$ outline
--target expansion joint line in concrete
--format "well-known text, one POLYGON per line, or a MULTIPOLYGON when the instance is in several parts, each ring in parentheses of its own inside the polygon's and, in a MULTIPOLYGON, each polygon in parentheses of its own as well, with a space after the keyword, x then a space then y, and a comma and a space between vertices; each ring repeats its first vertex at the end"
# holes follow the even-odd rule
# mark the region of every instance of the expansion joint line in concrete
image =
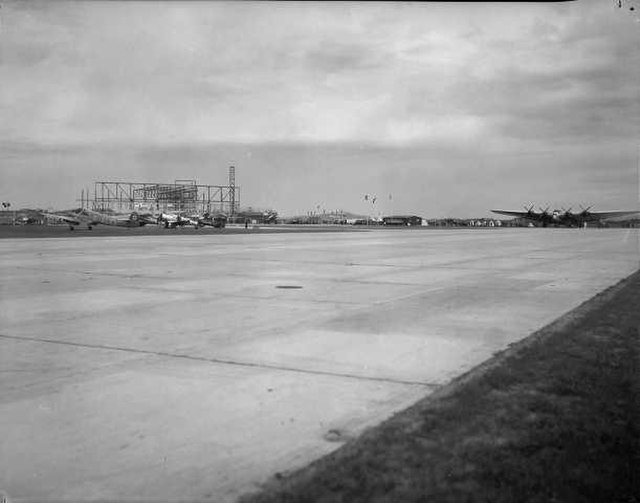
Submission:
POLYGON ((369 376, 312 369, 307 369, 273 364, 241 361, 184 354, 105 345, 81 343, 25 336, 13 336, 5 334, 0 334, 0 338, 60 345, 91 349, 96 349, 150 355, 168 358, 177 358, 211 363, 249 368, 267 369, 288 372, 292 372, 304 374, 346 378, 364 381, 370 381, 404 385, 421 386, 434 390, 441 387, 440 384, 383 377, 369 376))

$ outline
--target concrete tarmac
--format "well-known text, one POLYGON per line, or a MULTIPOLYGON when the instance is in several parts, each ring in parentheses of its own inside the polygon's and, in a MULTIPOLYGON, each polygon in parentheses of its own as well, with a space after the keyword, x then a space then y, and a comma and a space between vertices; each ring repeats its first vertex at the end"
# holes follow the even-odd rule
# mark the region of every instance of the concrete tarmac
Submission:
POLYGON ((639 266, 638 229, 515 229, 451 230, 395 229, 353 233, 322 233, 178 235, 68 239, 4 239, 0 243, 0 487, 15 501, 181 501, 233 501, 275 474, 302 467, 491 356, 495 352, 524 337, 636 270, 639 266))

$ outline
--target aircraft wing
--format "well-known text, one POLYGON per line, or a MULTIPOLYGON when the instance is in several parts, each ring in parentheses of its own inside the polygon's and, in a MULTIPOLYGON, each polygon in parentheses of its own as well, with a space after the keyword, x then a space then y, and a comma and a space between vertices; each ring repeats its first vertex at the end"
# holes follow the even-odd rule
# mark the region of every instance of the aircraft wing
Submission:
POLYGON ((218 227, 221 225, 220 222, 217 222, 213 220, 206 220, 203 219, 199 220, 198 224, 204 226, 218 227))
POLYGON ((138 223, 140 217, 136 214, 132 215, 119 215, 113 218, 120 224, 127 224, 138 223))
POLYGON ((156 224, 158 220, 156 216, 155 218, 152 214, 140 214, 139 216, 139 220, 141 225, 152 224, 156 224))
POLYGON ((64 222, 73 225, 80 225, 81 223, 79 219, 63 215, 54 214, 50 213, 43 213, 44 216, 49 219, 61 222, 64 222))
POLYGON ((629 216, 631 215, 640 214, 640 210, 616 210, 614 211, 605 211, 589 212, 587 216, 600 220, 604 220, 619 217, 629 216))
POLYGON ((126 215, 120 214, 114 217, 109 217, 101 219, 100 222, 109 225, 113 225, 131 227, 143 226, 147 224, 154 224, 158 222, 158 219, 149 213, 139 214, 135 211, 126 215))
POLYGON ((520 211, 500 210, 489 210, 494 213, 523 218, 530 218, 534 215, 530 214, 532 213, 520 211))

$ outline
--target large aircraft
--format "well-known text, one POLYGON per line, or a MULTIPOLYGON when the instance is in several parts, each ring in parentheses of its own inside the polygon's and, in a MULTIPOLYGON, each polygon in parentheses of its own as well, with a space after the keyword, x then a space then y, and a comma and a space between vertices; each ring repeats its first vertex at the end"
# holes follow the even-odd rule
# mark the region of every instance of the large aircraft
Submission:
POLYGON ((56 221, 65 223, 69 225, 70 230, 74 230, 76 226, 85 225, 90 230, 97 224, 126 227, 139 227, 151 223, 156 223, 149 215, 143 215, 133 212, 128 215, 112 215, 86 209, 80 209, 64 214, 57 214, 44 212, 43 216, 52 221, 56 221))
POLYGON ((572 208, 559 210, 553 210, 550 212, 548 207, 545 209, 539 208, 539 212, 533 211, 533 204, 529 208, 525 207, 526 211, 496 210, 490 210, 494 213, 526 219, 540 224, 544 227, 551 225, 559 225, 571 227, 584 227, 591 223, 599 223, 606 220, 618 217, 630 216, 640 213, 638 210, 622 210, 594 212, 590 211, 591 205, 587 208, 581 207, 582 211, 578 212, 571 212, 572 208))

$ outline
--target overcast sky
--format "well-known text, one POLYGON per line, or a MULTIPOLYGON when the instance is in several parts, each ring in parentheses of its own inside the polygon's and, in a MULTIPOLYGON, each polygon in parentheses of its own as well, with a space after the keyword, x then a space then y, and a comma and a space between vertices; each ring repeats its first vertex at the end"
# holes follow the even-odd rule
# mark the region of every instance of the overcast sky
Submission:
POLYGON ((82 189, 99 180, 166 182, 189 177, 203 184, 226 185, 228 165, 235 165, 242 205, 275 209, 284 215, 303 214, 317 207, 375 214, 412 213, 427 217, 487 215, 490 208, 520 209, 524 204, 561 207, 593 204, 597 210, 637 208, 639 195, 640 109, 640 24, 637 15, 612 0, 581 0, 561 3, 466 3, 124 2, 5 2, 0 10, 0 198, 16 207, 74 207, 82 189), (376 206, 364 200, 364 194, 378 195, 376 206))

